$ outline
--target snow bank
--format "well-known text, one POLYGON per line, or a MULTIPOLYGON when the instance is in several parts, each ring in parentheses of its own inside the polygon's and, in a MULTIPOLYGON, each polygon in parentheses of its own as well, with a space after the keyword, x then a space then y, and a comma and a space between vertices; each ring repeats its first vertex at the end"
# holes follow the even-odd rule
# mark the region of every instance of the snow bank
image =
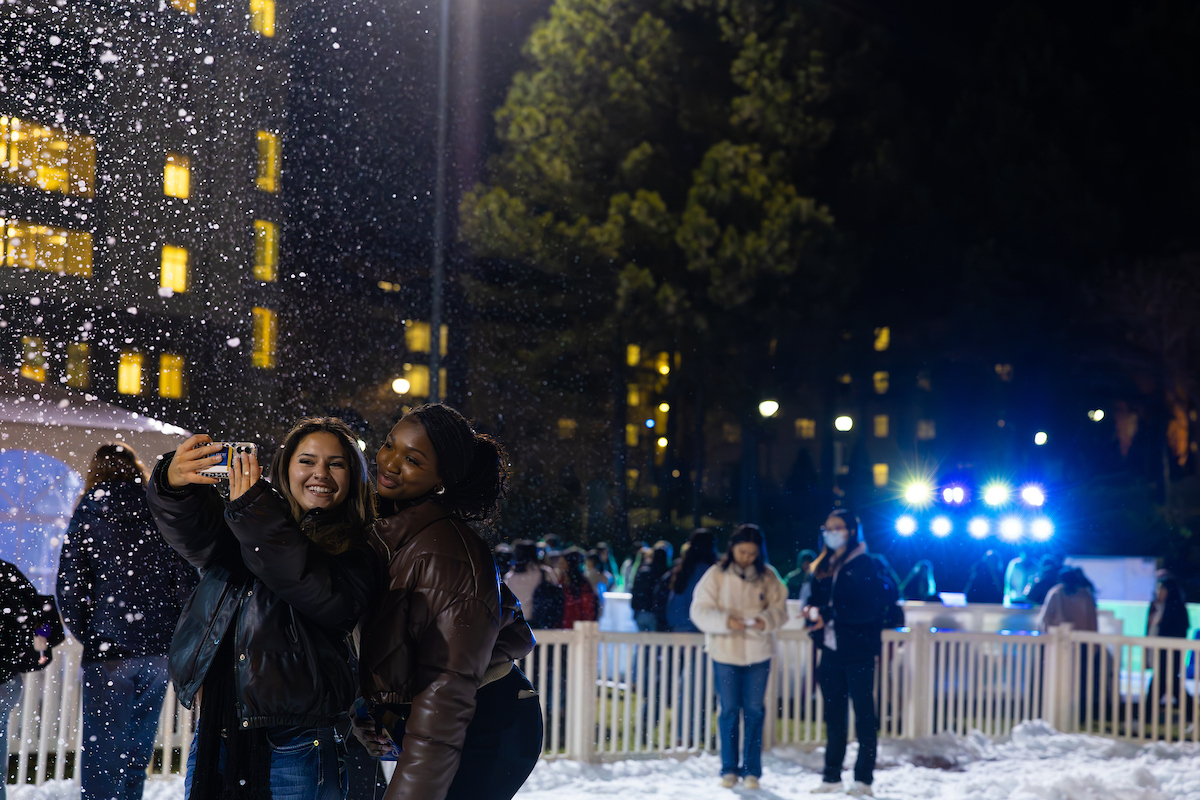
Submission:
MULTIPOLYGON (((1082 735, 1059 734, 1041 722, 1019 725, 1008 740, 990 740, 978 732, 966 737, 944 735, 913 741, 886 741, 882 744, 874 788, 876 797, 894 800, 1140 800, 1200 800, 1200 745, 1138 745, 1082 735)), ((633 759, 594 765, 565 761, 540 762, 519 796, 519 800, 584 800, 602 796, 626 800, 802 800, 819 783, 824 750, 782 747, 765 755, 762 790, 756 793, 742 789, 724 790, 716 784, 721 761, 712 754, 681 759, 633 759)), ((9 800, 79 800, 78 783, 63 781, 40 787, 9 787, 9 800)), ((148 781, 145 800, 184 800, 182 779, 148 781)), ((852 765, 857 747, 852 743, 845 764, 852 765)))

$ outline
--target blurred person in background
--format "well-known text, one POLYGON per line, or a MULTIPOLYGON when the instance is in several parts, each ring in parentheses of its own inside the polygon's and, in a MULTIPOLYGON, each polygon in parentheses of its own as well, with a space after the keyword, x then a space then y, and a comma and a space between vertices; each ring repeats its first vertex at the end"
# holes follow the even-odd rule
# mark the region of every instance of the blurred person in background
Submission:
POLYGON ((93 456, 84 488, 63 542, 57 578, 57 599, 64 621, 83 646, 83 744, 81 782, 83 800, 141 799, 168 682, 168 654, 181 611, 199 578, 198 573, 164 541, 156 526, 147 497, 148 475, 136 453, 127 445, 118 443, 101 446, 93 456))
POLYGON ((644 563, 635 576, 632 591, 631 604, 639 631, 652 632, 658 630, 658 611, 656 607, 657 589, 663 577, 670 569, 670 557, 667 548, 656 546, 648 563, 644 563))
POLYGON ((1005 574, 1004 585, 1004 602, 1008 604, 1028 602, 1027 593, 1028 588, 1036 576, 1038 568, 1026 549, 1022 549, 1017 557, 1013 558, 1008 564, 1005 574))
POLYGON ((822 529, 823 551, 813 563, 814 589, 810 604, 802 610, 815 644, 821 648, 819 682, 824 700, 827 741, 823 779, 813 793, 832 793, 844 791, 841 774, 847 747, 849 724, 849 705, 853 702, 859 746, 852 785, 845 790, 850 795, 871 795, 877 748, 877 719, 874 702, 875 661, 881 652, 881 634, 889 600, 886 584, 876 563, 867 552, 860 520, 845 507, 832 510, 822 529))
POLYGON ((508 573, 511 568, 512 562, 512 548, 509 544, 503 543, 498 543, 493 550, 493 555, 499 574, 502 576, 508 573))
POLYGON ((0 763, 4 768, 0 781, 0 800, 5 800, 8 774, 8 724, 12 711, 21 705, 23 697, 24 673, 44 669, 52 660, 52 647, 64 641, 64 634, 53 598, 41 596, 22 572, 13 564, 0 559, 0 763))
POLYGON ((579 547, 570 547, 562 553, 561 560, 563 566, 561 572, 563 596, 563 607, 561 627, 565 629, 572 629, 576 621, 595 621, 599 619, 600 605, 599 597, 588 579, 585 569, 585 554, 579 547))
POLYGON ((628 591, 628 586, 620 586, 620 571, 608 543, 602 540, 596 544, 595 548, 599 570, 608 576, 607 585, 609 591, 628 591))
POLYGON ((799 552, 797 558, 797 567, 785 577, 785 583, 788 593, 788 599, 801 600, 802 604, 806 604, 812 589, 811 585, 812 575, 810 568, 817 555, 813 550, 805 549, 799 552))
POLYGON ((547 584, 559 586, 559 579, 554 570, 540 562, 538 546, 532 540, 518 540, 513 543, 513 556, 512 567, 502 580, 517 598, 530 624, 536 626, 534 616, 534 594, 540 585, 547 584))
POLYGON ((586 552, 585 559, 587 577, 598 597, 602 599, 605 592, 613 591, 613 575, 605 569, 605 564, 598 550, 594 549, 586 552))
POLYGON ((1060 582, 1060 577, 1063 571, 1063 556, 1056 554, 1047 554, 1041 559, 1037 576, 1031 582, 1026 591, 1027 601, 1035 605, 1039 605, 1045 602, 1050 590, 1060 582))
POLYGON ((907 601, 935 602, 939 601, 932 563, 928 560, 919 560, 912 568, 900 586, 900 593, 902 598, 907 601))
POLYGON ((706 634, 706 650, 714 665, 714 677, 721 707, 718 721, 722 787, 732 788, 741 776, 747 789, 757 790, 762 773, 762 738, 765 715, 765 695, 777 630, 787 622, 786 589, 775 572, 765 565, 762 531, 755 525, 743 524, 731 536, 728 550, 716 566, 706 571, 696 587, 689 611, 693 623, 706 634), (745 737, 743 747, 739 748, 739 721, 745 737))
POLYGON ((651 558, 649 546, 645 541, 638 540, 633 543, 633 549, 629 556, 622 563, 617 578, 622 591, 629 591, 633 584, 634 579, 644 560, 651 558))
POLYGON ((1098 628, 1098 618, 1094 587, 1079 567, 1063 569, 1056 585, 1048 591, 1037 618, 1037 629, 1042 632, 1048 632, 1053 626, 1069 623, 1073 630, 1097 632, 1098 628))
POLYGON ((692 531, 689 537, 686 551, 670 573, 670 581, 666 609, 668 628, 671 632, 700 632, 690 618, 690 608, 696 586, 704 574, 717 560, 715 538, 712 532, 704 528, 699 528, 692 531))
POLYGON ((988 550, 979 561, 972 566, 970 576, 964 589, 967 602, 972 603, 1001 604, 1004 598, 1004 579, 1001 573, 1001 559, 993 550, 988 550))
MULTIPOLYGON (((1160 573, 1148 612, 1146 636, 1186 639, 1189 626, 1189 620, 1185 596, 1179 581, 1168 573, 1160 573)), ((1183 654, 1181 650, 1172 650, 1169 656, 1167 650, 1159 649, 1157 664, 1146 693, 1153 703, 1155 680, 1162 676, 1170 676, 1169 688, 1172 705, 1178 707, 1185 696, 1182 671, 1183 663, 1183 654)), ((1192 704, 1187 702, 1186 706, 1189 716, 1192 712, 1192 704)), ((1143 658, 1143 663, 1152 660, 1147 653, 1143 658)))

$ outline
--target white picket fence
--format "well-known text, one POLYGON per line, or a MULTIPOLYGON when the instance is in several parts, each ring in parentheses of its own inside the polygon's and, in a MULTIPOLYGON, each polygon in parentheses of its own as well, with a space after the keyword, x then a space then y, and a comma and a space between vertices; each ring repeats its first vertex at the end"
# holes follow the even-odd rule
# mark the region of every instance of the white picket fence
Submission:
MULTIPOLYGON (((1200 697, 1196 680, 1183 675, 1200 657, 1200 641, 1116 636, 1071 631, 1065 626, 1047 633, 971 633, 923 628, 884 631, 875 689, 881 736, 903 738, 979 730, 990 736, 1005 736, 1019 723, 1041 718, 1060 730, 1138 741, 1200 741, 1200 697)), ((673 756, 716 751, 717 698, 711 665, 700 634, 602 633, 596 623, 577 623, 573 630, 539 631, 536 649, 519 663, 538 691, 545 724, 544 757, 600 762, 640 754, 673 756)), ((46 671, 27 675, 25 699, 9 721, 10 753, 17 758, 17 783, 39 783, 72 775, 81 740, 79 646, 69 643, 56 649, 56 660, 46 671)), ((815 677, 819 655, 803 631, 781 631, 768 685, 764 746, 792 743, 815 745, 823 741, 823 700, 815 677)), ((192 713, 180 707, 169 690, 162 714, 151 777, 180 772, 194 731, 192 713)))

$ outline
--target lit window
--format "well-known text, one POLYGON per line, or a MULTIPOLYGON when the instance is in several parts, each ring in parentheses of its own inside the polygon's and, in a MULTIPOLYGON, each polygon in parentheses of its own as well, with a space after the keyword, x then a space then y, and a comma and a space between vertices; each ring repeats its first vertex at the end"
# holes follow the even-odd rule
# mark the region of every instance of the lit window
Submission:
POLYGON ((816 431, 816 422, 814 419, 802 418, 797 418, 794 423, 795 435, 798 439, 808 440, 815 439, 816 431))
POLYGON ((251 29, 265 37, 273 37, 275 33, 275 0, 250 0, 251 29))
POLYGON ((639 426, 635 423, 627 423, 625 430, 625 442, 626 446, 633 447, 637 446, 639 434, 639 426))
POLYGON ((142 391, 142 372, 144 357, 142 353, 127 351, 120 354, 118 366, 118 393, 128 395, 140 395, 142 391))
POLYGON ((388 293, 401 291, 402 286, 399 282, 383 281, 379 281, 376 286, 383 291, 388 293))
POLYGON ((255 219, 254 225, 255 239, 253 275, 256 279, 266 282, 273 282, 277 279, 279 251, 278 230, 274 223, 255 219))
POLYGON ((873 384, 875 393, 881 395, 886 394, 889 388, 890 378, 888 371, 878 371, 873 374, 873 384))
POLYGON ((574 439, 579 425, 575 419, 567 418, 560 418, 557 423, 558 438, 562 440, 574 439))
MULTIPOLYGON (((403 324, 405 328, 405 344, 407 351, 415 353, 429 353, 431 346, 431 328, 428 322, 412 320, 405 320, 403 324)), ((448 325, 441 325, 439 352, 442 357, 446 356, 448 349, 448 325)))
POLYGON ((48 354, 44 348, 44 342, 42 338, 25 336, 22 340, 22 349, 23 349, 20 373, 25 378, 44 383, 46 379, 46 361, 48 354))
POLYGON ((65 381, 67 385, 74 388, 85 389, 90 388, 90 346, 86 343, 72 343, 67 346, 67 359, 65 381))
POLYGON ((45 190, 91 197, 94 193, 96 144, 94 137, 69 132, 40 125, 14 117, 0 116, 0 181, 20 184, 45 190))
POLYGON ((190 192, 190 159, 186 156, 174 153, 167 153, 164 171, 164 193, 168 196, 184 199, 188 199, 190 192))
POLYGON ((196 0, 170 0, 171 5, 175 8, 189 14, 196 14, 196 0))
POLYGON ((188 284, 188 249, 171 245, 164 245, 162 249, 160 279, 160 287, 179 293, 186 292, 188 284))
POLYGON ((885 463, 879 463, 872 466, 873 483, 876 488, 886 488, 889 482, 889 465, 885 463))
POLYGON ((1011 364, 1004 363, 1006 364, 996 364, 994 368, 997 375, 1002 382, 1010 382, 1013 377, 1013 368, 1011 364))
MULTIPOLYGON (((430 393, 430 371, 428 365, 405 363, 403 367, 403 378, 409 382, 410 387, 408 394, 415 397, 428 397, 430 393)), ((447 371, 442 367, 439 371, 439 397, 444 399, 447 389, 447 371)))
POLYGON ((271 132, 259 130, 257 134, 257 169, 256 184, 258 189, 268 192, 276 192, 278 188, 281 166, 279 140, 278 134, 271 132))
POLYGON ((917 439, 923 441, 933 440, 936 436, 936 425, 934 420, 928 419, 923 419, 918 421, 916 436, 917 439))
POLYGON ((881 352, 888 350, 890 345, 890 328, 885 326, 874 329, 874 351, 881 352))
POLYGON ((275 368, 276 362, 277 317, 275 311, 255 306, 252 310, 253 320, 253 337, 252 366, 260 368, 275 368))
POLYGON ((843 373, 838 378, 838 382, 844 385, 848 385, 852 383, 852 377, 850 373, 843 373))
POLYGON ((641 394, 639 385, 631 383, 632 384, 627 384, 627 406, 630 408, 637 408, 641 403, 641 394))
POLYGON ((873 419, 874 435, 878 438, 887 438, 889 435, 889 415, 875 415, 873 419))
POLYGON ((182 355, 164 353, 160 355, 159 364, 159 385, 158 390, 159 396, 169 399, 180 399, 184 397, 184 383, 185 361, 182 355))
POLYGON ((638 366, 641 360, 641 350, 639 345, 631 344, 626 347, 626 356, 627 366, 635 367, 638 366))
POLYGON ((81 277, 90 277, 92 268, 92 238, 90 233, 55 228, 27 222, 0 219, 0 263, 10 267, 23 268, 81 277))

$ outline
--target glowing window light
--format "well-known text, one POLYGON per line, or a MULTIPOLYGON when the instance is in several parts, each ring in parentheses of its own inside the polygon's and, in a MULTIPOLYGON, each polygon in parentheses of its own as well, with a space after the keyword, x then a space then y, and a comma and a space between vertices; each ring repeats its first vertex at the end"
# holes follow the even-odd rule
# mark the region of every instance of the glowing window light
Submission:
POLYGON ((968 524, 968 532, 974 539, 984 539, 990 532, 990 523, 985 518, 975 517, 968 524))
POLYGON ((118 393, 126 395, 140 395, 142 391, 142 370, 144 358, 142 353, 128 351, 120 353, 118 368, 118 393))
POLYGON ((274 132, 259 130, 257 136, 256 184, 259 190, 273 193, 278 191, 280 172, 279 135, 274 132))
POLYGON ((953 529, 953 525, 950 519, 944 516, 938 516, 931 521, 930 528, 931 532, 939 538, 943 538, 949 535, 953 529))
POLYGON ((164 353, 160 355, 159 374, 159 396, 169 399, 182 399, 185 395, 185 379, 186 363, 183 355, 164 353))
POLYGON ((1028 505, 1034 507, 1041 507, 1045 502, 1045 495, 1043 490, 1037 485, 1031 484, 1022 488, 1021 493, 1022 500, 1028 505))
POLYGON ((172 245, 163 245, 161 253, 160 288, 172 290, 170 293, 186 293, 188 281, 188 249, 172 245))
POLYGON ((186 156, 175 153, 167 153, 164 171, 164 193, 168 196, 184 199, 188 199, 190 192, 190 159, 186 156))
POLYGON ((273 282, 277 280, 279 255, 279 243, 278 226, 272 222, 261 220, 254 220, 254 257, 253 274, 256 279, 265 282, 273 282))
POLYGON ((252 312, 253 323, 252 330, 253 335, 252 366, 259 368, 274 368, 276 364, 277 330, 278 326, 276 313, 272 310, 260 307, 253 307, 252 312))
POLYGON ((916 532, 917 528, 917 522, 915 518, 910 515, 903 515, 896 519, 895 529, 898 534, 905 537, 910 536, 916 532))
POLYGON ((24 336, 22 340, 23 353, 20 371, 22 377, 42 383, 46 382, 46 359, 49 354, 45 349, 45 344, 43 338, 24 336))
POLYGON ((1047 518, 1041 517, 1031 522, 1030 527, 1030 534, 1033 539, 1042 542, 1048 541, 1053 535, 1054 531, 1053 523, 1047 518))
POLYGON ((269 38, 275 36, 275 0, 250 0, 249 7, 251 14, 251 29, 265 37, 269 38))
POLYGON ((984 502, 989 505, 994 506, 1002 505, 1008 501, 1011 494, 1011 489, 1008 485, 1001 483, 993 483, 985 487, 984 492, 984 502))
POLYGON ((1010 542, 1014 542, 1020 539, 1024 528, 1023 523, 1019 518, 1013 517, 1008 517, 1001 521, 999 527, 1000 538, 1010 542))

